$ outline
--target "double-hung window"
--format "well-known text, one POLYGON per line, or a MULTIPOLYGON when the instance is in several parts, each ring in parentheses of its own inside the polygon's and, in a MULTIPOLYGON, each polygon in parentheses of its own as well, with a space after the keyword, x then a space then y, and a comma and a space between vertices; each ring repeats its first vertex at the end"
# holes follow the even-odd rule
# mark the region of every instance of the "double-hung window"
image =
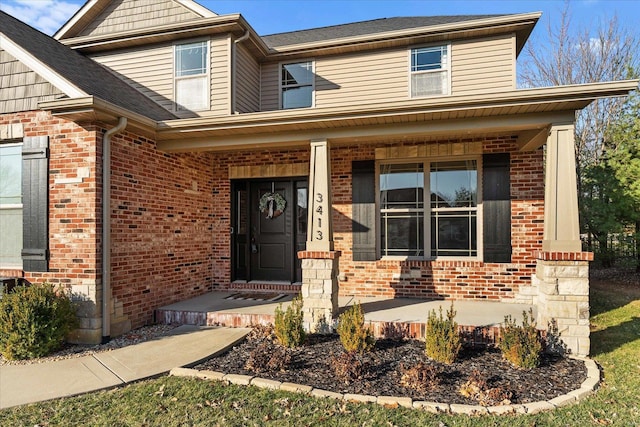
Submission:
POLYGON ((21 252, 23 244, 23 219, 22 184, 22 143, 12 143, 10 144, 0 144, 0 229, 2 233, 0 240, 0 267, 12 269, 22 269, 22 261, 21 252))
POLYGON ((310 107, 313 105, 314 77, 313 61, 307 61, 305 62, 281 64, 281 74, 280 78, 281 96, 281 108, 286 109, 310 107))
POLYGON ((450 161, 425 161, 405 163, 384 163, 379 165, 380 249, 382 256, 425 257, 455 256, 460 257, 474 257, 478 255, 478 231, 477 222, 478 190, 477 186, 478 168, 478 161, 474 159, 450 161))
POLYGON ((449 48, 448 44, 439 46, 423 47, 410 49, 410 60, 411 97, 419 97, 443 95, 449 94, 450 71, 449 48))
POLYGON ((205 110, 209 109, 209 80, 208 65, 209 61, 208 56, 209 46, 207 41, 201 41, 184 44, 176 45, 174 53, 175 75, 175 100, 178 110, 188 110, 192 111, 205 110))

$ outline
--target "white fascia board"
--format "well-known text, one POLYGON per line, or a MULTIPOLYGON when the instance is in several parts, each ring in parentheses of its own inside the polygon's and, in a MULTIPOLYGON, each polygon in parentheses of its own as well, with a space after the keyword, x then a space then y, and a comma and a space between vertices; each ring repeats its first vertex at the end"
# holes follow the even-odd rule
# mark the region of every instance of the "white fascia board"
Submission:
POLYGON ((61 28, 53 35, 53 39, 59 40, 81 19, 83 18, 85 14, 95 6, 100 0, 91 0, 86 2, 82 8, 76 12, 76 14, 61 28))
POLYGON ((12 40, 0 32, 0 49, 6 50, 10 54, 26 66, 63 92, 70 98, 75 98, 88 96, 88 94, 76 86, 67 79, 47 66, 34 56, 12 40))

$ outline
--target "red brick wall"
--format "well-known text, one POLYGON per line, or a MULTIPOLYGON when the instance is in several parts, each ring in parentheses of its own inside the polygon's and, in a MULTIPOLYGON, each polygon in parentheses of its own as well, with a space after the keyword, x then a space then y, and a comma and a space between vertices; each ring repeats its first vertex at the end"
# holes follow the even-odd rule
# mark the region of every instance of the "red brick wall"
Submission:
POLYGON ((66 286, 94 284, 99 275, 99 203, 96 197, 96 191, 99 180, 99 170, 96 164, 96 129, 92 127, 83 127, 60 118, 52 117, 49 113, 35 111, 0 116, 0 124, 22 123, 25 137, 49 135, 50 156, 49 165, 49 246, 50 250, 49 273, 24 272, 25 276, 29 281, 59 283, 66 286), (77 178, 78 168, 89 168, 89 177, 82 179, 82 183, 56 183, 57 179, 77 178))
POLYGON ((220 269, 220 259, 228 258, 228 246, 222 254, 216 236, 220 236, 229 220, 228 212, 228 183, 222 184, 214 178, 215 168, 210 154, 169 154, 156 151, 155 142, 129 133, 112 137, 111 211, 112 245, 112 293, 115 305, 122 304, 124 313, 135 327, 152 322, 154 310, 161 306, 203 294, 211 290, 214 282, 221 279, 228 283, 228 269, 220 269), (224 210, 218 209, 221 204, 226 206, 224 210))

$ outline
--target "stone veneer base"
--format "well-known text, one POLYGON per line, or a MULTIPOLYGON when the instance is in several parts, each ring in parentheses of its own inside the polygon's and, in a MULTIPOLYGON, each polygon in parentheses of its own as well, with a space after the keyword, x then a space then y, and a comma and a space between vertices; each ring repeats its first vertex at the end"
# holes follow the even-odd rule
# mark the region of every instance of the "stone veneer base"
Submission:
POLYGON ((475 415, 481 415, 492 414, 496 415, 511 414, 533 414, 577 403, 594 392, 599 384, 600 380, 600 371, 594 360, 588 358, 568 356, 584 362, 587 370, 587 379, 582 383, 580 388, 546 401, 530 402, 532 403, 492 406, 454 404, 413 400, 407 397, 379 396, 337 393, 311 387, 312 386, 277 381, 244 375, 232 374, 226 374, 222 372, 184 368, 175 368, 170 371, 171 376, 189 377, 207 380, 222 381, 229 384, 244 385, 251 385, 257 387, 306 394, 317 397, 330 398, 358 403, 367 402, 389 407, 396 407, 400 406, 428 411, 434 413, 441 413, 475 415))

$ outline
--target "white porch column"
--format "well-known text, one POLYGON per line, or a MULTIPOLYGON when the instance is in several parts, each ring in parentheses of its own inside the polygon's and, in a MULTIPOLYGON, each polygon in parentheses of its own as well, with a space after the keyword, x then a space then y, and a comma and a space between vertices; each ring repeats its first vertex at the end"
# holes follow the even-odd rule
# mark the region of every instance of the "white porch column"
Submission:
POLYGON ((298 257, 302 260, 302 277, 303 319, 305 327, 308 331, 326 333, 331 332, 333 320, 338 311, 338 276, 340 251, 334 251, 332 220, 332 211, 330 153, 328 140, 312 140, 311 145, 307 233, 306 250, 298 253, 298 257))
POLYGON ((552 125, 547 141, 545 193, 545 210, 543 244, 543 251, 552 252, 581 252, 581 243, 579 233, 579 221, 576 170, 574 138, 574 124, 566 125, 552 125))

